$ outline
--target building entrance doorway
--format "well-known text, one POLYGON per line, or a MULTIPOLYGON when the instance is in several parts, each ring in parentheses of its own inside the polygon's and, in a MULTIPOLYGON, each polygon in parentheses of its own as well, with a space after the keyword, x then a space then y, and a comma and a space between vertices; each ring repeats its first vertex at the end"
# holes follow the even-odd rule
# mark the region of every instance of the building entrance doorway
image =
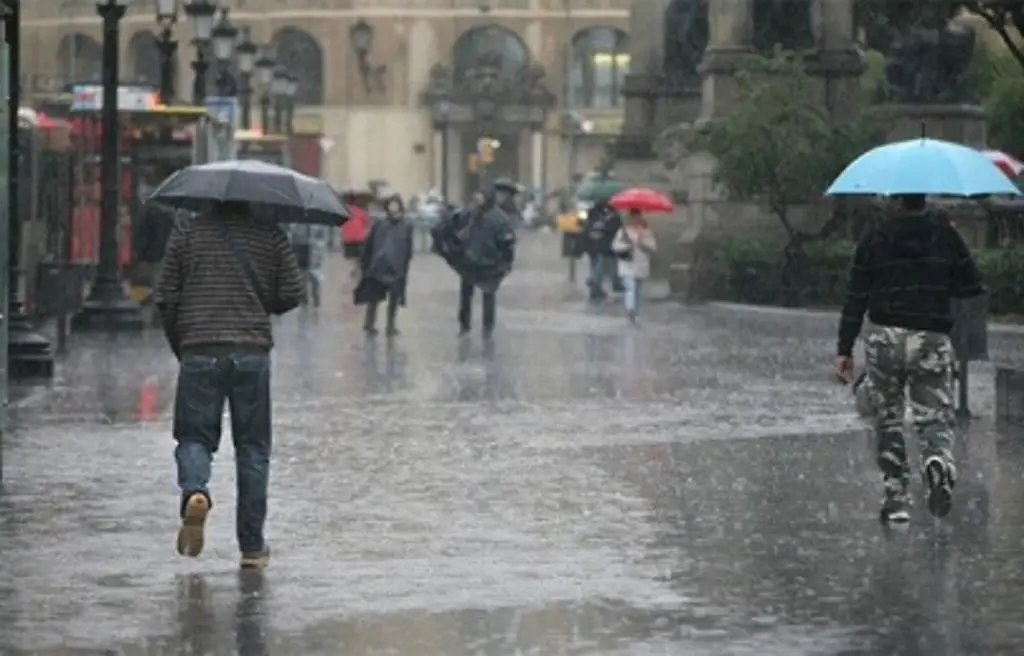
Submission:
POLYGON ((515 132, 505 131, 482 132, 477 130, 466 130, 461 141, 463 148, 463 160, 465 164, 465 175, 462 188, 467 196, 479 189, 486 183, 492 183, 499 178, 508 178, 515 182, 520 183, 520 137, 515 132))

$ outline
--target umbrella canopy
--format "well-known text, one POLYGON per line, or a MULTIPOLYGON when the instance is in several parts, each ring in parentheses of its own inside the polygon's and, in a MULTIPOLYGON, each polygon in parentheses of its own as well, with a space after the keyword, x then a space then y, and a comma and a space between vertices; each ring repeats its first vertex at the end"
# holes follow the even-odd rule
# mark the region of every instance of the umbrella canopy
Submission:
POLYGON ((605 203, 617 193, 621 191, 627 187, 627 183, 621 180, 610 178, 594 178, 583 181, 574 194, 578 200, 590 203, 605 203))
POLYGON ((1020 191, 984 153, 960 144, 926 138, 922 138, 885 145, 868 151, 849 164, 826 191, 826 195, 894 195, 917 194, 967 196, 999 194, 1020 195, 1020 191))
POLYGON ((649 188, 635 187, 620 192, 611 198, 608 204, 616 210, 624 211, 637 210, 652 213, 666 213, 674 211, 674 206, 670 199, 661 193, 649 188))
POLYGON ((1016 179, 1024 170, 1024 164, 1009 154, 996 150, 987 150, 983 153, 1011 179, 1016 179))
POLYGON ((496 190, 503 191, 511 194, 515 194, 519 192, 519 186, 511 179, 503 176, 498 178, 494 181, 493 185, 496 190))
POLYGON ((288 223, 341 225, 348 216, 347 210, 327 183, 286 168, 254 160, 229 160, 184 168, 173 174, 158 186, 149 200, 174 207, 199 211, 210 201, 234 201, 250 203, 255 214, 273 217, 277 222, 288 223))

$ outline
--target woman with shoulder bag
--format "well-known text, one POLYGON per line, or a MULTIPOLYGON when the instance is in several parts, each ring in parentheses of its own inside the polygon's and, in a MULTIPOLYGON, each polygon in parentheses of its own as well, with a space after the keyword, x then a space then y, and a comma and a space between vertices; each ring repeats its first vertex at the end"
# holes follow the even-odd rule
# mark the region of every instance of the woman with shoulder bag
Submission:
POLYGON ((625 286, 625 307, 631 322, 637 323, 641 295, 644 282, 650 275, 650 265, 651 257, 656 249, 655 239, 647 221, 639 210, 630 210, 627 222, 616 234, 612 244, 612 249, 618 260, 618 272, 625 286))

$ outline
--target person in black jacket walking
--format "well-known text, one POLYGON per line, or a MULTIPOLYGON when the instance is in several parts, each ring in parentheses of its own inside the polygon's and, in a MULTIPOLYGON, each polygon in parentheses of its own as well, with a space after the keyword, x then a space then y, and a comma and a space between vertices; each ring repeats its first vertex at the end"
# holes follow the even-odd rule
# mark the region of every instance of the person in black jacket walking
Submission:
POLYGON ((923 478, 928 490, 929 511, 941 518, 951 510, 956 474, 953 456, 955 418, 953 404, 952 377, 955 358, 949 335, 953 326, 950 299, 980 295, 985 291, 977 268, 963 239, 945 215, 928 207, 924 194, 898 197, 899 209, 877 228, 866 234, 857 246, 850 273, 848 295, 840 320, 835 367, 840 378, 853 382, 853 347, 861 328, 865 312, 874 326, 865 336, 866 383, 872 397, 877 445, 877 461, 883 475, 884 499, 880 515, 889 522, 909 521, 908 487, 910 472, 903 432, 906 407, 910 409, 915 430, 919 436, 923 478))
POLYGON ((590 300, 597 301, 604 299, 607 295, 604 288, 605 280, 610 280, 614 289, 621 287, 617 273, 617 261, 612 248, 615 236, 623 226, 621 218, 615 210, 601 202, 589 210, 583 229, 590 270, 587 282, 590 292, 590 300))

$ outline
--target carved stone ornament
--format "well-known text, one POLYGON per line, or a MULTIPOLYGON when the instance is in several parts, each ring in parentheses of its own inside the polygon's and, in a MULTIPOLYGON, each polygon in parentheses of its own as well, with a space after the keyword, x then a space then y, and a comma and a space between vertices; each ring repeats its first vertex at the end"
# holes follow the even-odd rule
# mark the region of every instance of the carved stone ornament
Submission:
POLYGON ((555 104, 555 98, 545 84, 546 73, 540 65, 530 65, 523 67, 512 76, 503 73, 501 53, 490 51, 481 54, 459 84, 454 83, 452 70, 449 66, 438 64, 431 69, 429 85, 422 94, 422 100, 425 105, 434 107, 441 102, 449 102, 455 108, 452 121, 463 122, 469 116, 478 121, 505 120, 535 124, 543 121, 547 111, 555 104))
POLYGON ((930 4, 909 7, 894 0, 876 5, 873 12, 865 12, 860 16, 868 47, 885 53, 885 79, 884 100, 900 103, 954 103, 973 102, 977 99, 968 70, 977 39, 974 29, 969 26, 951 23, 953 16, 949 7, 930 4))
POLYGON ((662 131, 654 140, 653 149, 658 158, 667 170, 674 170, 691 152, 689 144, 693 134, 693 126, 689 123, 679 123, 671 126, 662 131))

